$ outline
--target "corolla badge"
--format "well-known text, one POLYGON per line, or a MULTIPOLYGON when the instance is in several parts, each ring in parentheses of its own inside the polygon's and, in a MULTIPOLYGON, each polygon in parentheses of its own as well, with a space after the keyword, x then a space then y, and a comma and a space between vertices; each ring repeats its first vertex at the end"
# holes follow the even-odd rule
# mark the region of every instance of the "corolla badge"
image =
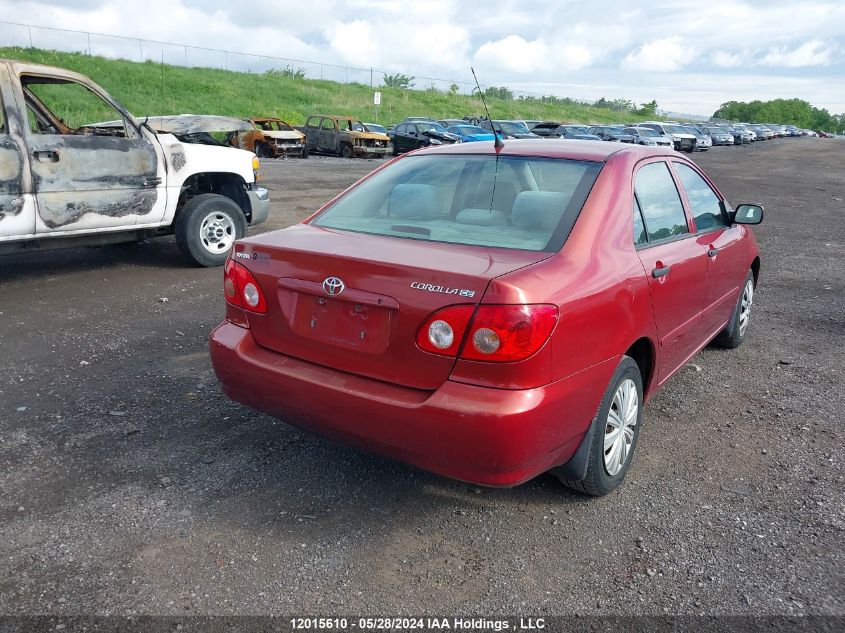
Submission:
POLYGON ((325 279, 322 284, 322 287, 325 293, 329 295, 338 295, 342 293, 345 288, 345 284, 340 278, 332 276, 325 279))

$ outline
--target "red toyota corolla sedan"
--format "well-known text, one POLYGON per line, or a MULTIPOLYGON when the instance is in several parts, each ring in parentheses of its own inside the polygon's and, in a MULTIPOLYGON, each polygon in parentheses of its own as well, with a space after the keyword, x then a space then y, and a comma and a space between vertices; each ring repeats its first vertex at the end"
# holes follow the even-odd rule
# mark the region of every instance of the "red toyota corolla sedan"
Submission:
POLYGON ((711 341, 734 348, 746 337, 761 260, 750 225, 763 220, 760 205, 731 206, 694 163, 670 149, 586 141, 511 141, 497 152, 490 142, 426 149, 392 161, 364 178, 299 225, 237 241, 223 271, 227 318, 211 333, 210 348, 215 371, 227 396, 297 426, 458 479, 490 486, 514 486, 550 469, 569 486, 591 495, 605 495, 620 484, 629 468, 642 423, 642 404, 697 352, 711 341))

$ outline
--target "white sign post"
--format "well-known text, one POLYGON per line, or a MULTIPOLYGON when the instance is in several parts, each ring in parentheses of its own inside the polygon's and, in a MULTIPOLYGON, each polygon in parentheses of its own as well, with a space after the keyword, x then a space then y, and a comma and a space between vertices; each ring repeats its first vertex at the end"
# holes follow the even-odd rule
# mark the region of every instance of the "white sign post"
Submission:
POLYGON ((375 118, 378 119, 382 93, 379 91, 375 91, 374 94, 373 101, 375 108, 375 118))

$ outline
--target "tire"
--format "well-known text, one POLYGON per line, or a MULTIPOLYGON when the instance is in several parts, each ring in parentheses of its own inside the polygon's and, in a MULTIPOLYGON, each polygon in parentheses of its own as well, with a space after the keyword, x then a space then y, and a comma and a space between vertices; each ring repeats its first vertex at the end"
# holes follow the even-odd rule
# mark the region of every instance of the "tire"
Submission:
POLYGON ((352 146, 348 143, 344 143, 341 147, 341 156, 345 158, 353 158, 353 151, 352 146))
POLYGON ((183 256, 190 262, 199 266, 210 267, 222 265, 228 256, 234 241, 245 236, 247 228, 246 218, 241 208, 232 199, 216 194, 201 194, 190 199, 178 213, 175 225, 176 242, 183 256))
POLYGON ((306 159, 310 156, 309 155, 307 148, 304 148, 302 152, 301 157, 302 159, 306 159))
POLYGON ((600 405, 594 424, 586 476, 582 481, 571 481, 559 476, 563 484, 572 489, 591 496, 603 496, 615 490, 623 481, 630 467, 642 424, 642 410, 643 394, 642 377, 638 366, 632 358, 623 356, 612 377, 600 405), (615 420, 619 420, 618 412, 620 408, 628 413, 622 416, 623 430, 618 432, 617 440, 612 442, 605 453, 605 438, 614 432, 615 420))
POLYGON ((267 143, 263 142, 255 142, 254 153, 260 158, 267 158, 271 157, 270 149, 267 143))
POLYGON ((733 349, 741 345, 747 333, 750 322, 754 291, 755 287, 753 273, 749 270, 737 300, 731 319, 726 327, 713 340, 714 344, 722 348, 733 349))

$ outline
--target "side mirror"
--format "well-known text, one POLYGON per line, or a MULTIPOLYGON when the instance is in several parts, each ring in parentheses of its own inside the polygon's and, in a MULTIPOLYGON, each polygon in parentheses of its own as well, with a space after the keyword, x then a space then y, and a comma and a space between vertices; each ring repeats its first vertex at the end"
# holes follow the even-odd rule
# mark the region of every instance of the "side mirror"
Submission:
POLYGON ((734 215, 734 222, 738 224, 756 225, 762 223, 764 212, 762 205, 750 204, 740 204, 736 209, 734 215))

